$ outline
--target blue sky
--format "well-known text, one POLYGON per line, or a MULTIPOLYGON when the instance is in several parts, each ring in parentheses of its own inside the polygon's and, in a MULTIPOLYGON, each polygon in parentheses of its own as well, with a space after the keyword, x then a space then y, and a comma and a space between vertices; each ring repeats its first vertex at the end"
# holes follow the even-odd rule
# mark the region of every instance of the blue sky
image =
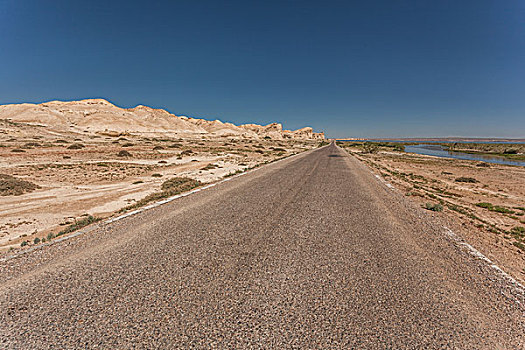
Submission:
POLYGON ((164 108, 174 113, 241 123, 267 123, 279 120, 289 129, 309 125, 331 137, 428 137, 432 136, 525 137, 525 0, 430 1, 204 1, 48 1, 0 0, 0 104, 103 97, 120 106, 131 107, 140 104, 164 108))

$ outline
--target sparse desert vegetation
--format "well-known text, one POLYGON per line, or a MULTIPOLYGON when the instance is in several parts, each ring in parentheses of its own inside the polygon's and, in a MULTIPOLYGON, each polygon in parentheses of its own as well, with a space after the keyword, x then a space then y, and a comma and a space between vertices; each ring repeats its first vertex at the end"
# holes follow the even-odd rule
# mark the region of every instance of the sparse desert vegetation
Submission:
POLYGON ((31 192, 40 187, 39 186, 29 181, 23 180, 10 175, 0 174, 0 196, 17 196, 21 195, 25 193, 31 192))
MULTIPOLYGON (((212 133, 204 134, 202 129, 192 130, 193 134, 163 131, 149 134, 141 123, 142 132, 108 131, 103 127, 93 130, 93 123, 82 127, 83 118, 70 125, 65 123, 57 113, 71 116, 70 108, 79 108, 79 117, 84 118, 83 110, 93 108, 107 114, 99 119, 109 124, 114 117, 125 123, 122 113, 133 119, 138 112, 173 119, 173 122, 189 124, 188 128, 198 128, 189 122, 162 111, 141 107, 139 111, 121 109, 102 100, 89 100, 79 102, 57 102, 52 117, 56 118, 56 124, 44 127, 36 123, 31 114, 25 114, 20 118, 31 122, 2 119, 0 124, 5 130, 0 135, 0 196, 0 250, 6 250, 10 247, 30 246, 51 240, 93 222, 94 218, 104 218, 120 211, 138 207, 190 189, 205 183, 210 183, 266 163, 319 146, 319 139, 308 139, 312 129, 306 130, 305 138, 293 138, 293 132, 281 132, 277 124, 267 127, 273 137, 256 136, 259 126, 251 125, 244 131, 248 134, 216 135, 212 133)), ((238 133, 238 126, 223 124, 238 133)), ((210 127, 221 126, 216 122, 209 122, 210 127)))
MULTIPOLYGON (((525 204, 525 167, 509 165, 490 164, 477 161, 441 158, 402 152, 401 148, 396 148, 394 143, 388 143, 339 142, 346 150, 369 166, 375 172, 424 208, 449 221, 449 225, 485 254, 525 281, 525 204)), ((480 146, 480 150, 487 152, 491 150, 501 152, 510 146, 497 144, 493 146, 480 146)), ((472 148, 474 144, 461 144, 461 147, 472 148)))
POLYGON ((87 216, 75 221, 74 223, 69 225, 67 228, 62 230, 57 233, 55 237, 61 236, 70 233, 87 226, 91 224, 100 220, 100 218, 95 217, 91 215, 87 216))
POLYGON ((121 209, 121 212, 129 210, 138 208, 152 202, 157 201, 188 191, 201 185, 200 181, 185 177, 174 177, 164 182, 161 187, 160 191, 152 193, 141 199, 132 205, 121 209))
POLYGON ((441 204, 437 203, 432 203, 426 202, 424 208, 431 211, 441 212, 443 211, 443 207, 441 204))
POLYGON ((476 183, 478 182, 475 178, 469 177, 459 177, 455 179, 455 182, 472 183, 476 183))
POLYGON ((445 143, 441 144, 444 148, 453 152, 458 152, 476 154, 505 157, 514 160, 525 160, 525 144, 515 143, 445 143))

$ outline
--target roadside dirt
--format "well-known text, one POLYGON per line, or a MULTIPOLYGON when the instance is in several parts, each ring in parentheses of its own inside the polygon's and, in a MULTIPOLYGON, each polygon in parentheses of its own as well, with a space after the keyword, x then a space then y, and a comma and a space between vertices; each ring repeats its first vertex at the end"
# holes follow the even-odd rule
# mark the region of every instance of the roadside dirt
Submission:
POLYGON ((421 205, 433 209, 435 215, 445 220, 449 227, 480 251, 507 271, 523 282, 525 278, 525 167, 481 163, 476 161, 449 159, 400 152, 382 151, 375 153, 365 153, 359 148, 346 147, 345 149, 369 166, 375 174, 379 175, 408 197, 421 205))
POLYGON ((0 196, 0 251, 6 251, 11 248, 19 248, 22 242, 31 246, 37 237, 40 241, 89 215, 102 218, 109 216, 152 193, 157 192, 165 181, 173 177, 188 177, 204 183, 213 182, 234 173, 318 146, 319 141, 250 139, 222 137, 208 138, 201 137, 197 138, 148 137, 139 135, 98 135, 35 133, 33 128, 25 128, 21 125, 16 136, 0 133, 0 174, 6 179, 27 182, 35 185, 19 193, 0 196))

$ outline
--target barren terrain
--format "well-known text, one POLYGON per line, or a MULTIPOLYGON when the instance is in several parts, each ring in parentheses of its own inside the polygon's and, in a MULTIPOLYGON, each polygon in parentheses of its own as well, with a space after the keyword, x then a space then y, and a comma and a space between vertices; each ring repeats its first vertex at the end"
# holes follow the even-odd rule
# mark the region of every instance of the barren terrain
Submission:
POLYGON ((321 140, 307 128, 294 132, 283 131, 279 123, 263 127, 250 124, 241 130, 233 124, 174 116, 164 111, 141 106, 131 109, 122 109, 102 100, 85 100, 76 102, 55 102, 39 105, 0 105, 0 138, 0 251, 33 245, 80 226, 124 210, 144 204, 144 198, 151 200, 158 198, 164 182, 173 178, 196 180, 192 186, 213 182, 230 175, 318 146, 321 140), (154 128, 157 123, 165 128, 159 131, 154 128), (83 118, 92 118, 90 124, 83 118), (165 124, 158 121, 161 115, 165 124))

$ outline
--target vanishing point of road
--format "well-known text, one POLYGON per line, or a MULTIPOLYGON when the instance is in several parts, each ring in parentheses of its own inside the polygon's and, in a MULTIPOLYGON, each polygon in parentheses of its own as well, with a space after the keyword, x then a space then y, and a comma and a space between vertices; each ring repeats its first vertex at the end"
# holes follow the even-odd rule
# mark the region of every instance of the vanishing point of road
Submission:
POLYGON ((380 181, 360 162, 332 144, 267 166, 207 189, 112 223, 103 225, 88 233, 11 259, 0 263, 0 349, 160 349, 199 348, 394 349, 448 348, 467 349, 525 349, 525 315, 521 296, 496 270, 463 249, 445 234, 441 223, 380 181))

